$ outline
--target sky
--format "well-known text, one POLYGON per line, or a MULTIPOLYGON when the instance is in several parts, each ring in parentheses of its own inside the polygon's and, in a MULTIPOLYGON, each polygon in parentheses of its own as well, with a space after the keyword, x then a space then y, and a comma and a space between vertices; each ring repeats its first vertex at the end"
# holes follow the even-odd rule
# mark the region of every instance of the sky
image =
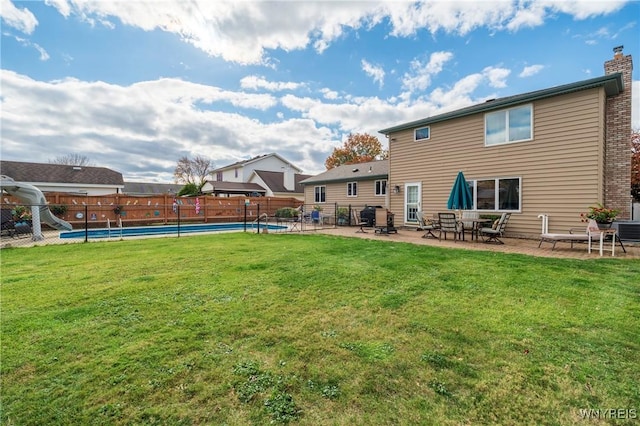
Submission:
POLYGON ((613 58, 613 47, 621 45, 635 59, 632 128, 640 130, 640 1, 385 1, 220 1, 66 0, 22 1, 0 0, 1 32, 1 154, 3 160, 47 163, 66 155, 86 156, 94 166, 107 167, 122 173, 125 181, 171 183, 178 158, 204 156, 217 168, 260 155, 276 153, 309 174, 323 173, 325 159, 353 133, 367 133, 378 137, 386 150, 388 142, 378 130, 498 98, 603 76, 603 63, 613 58))

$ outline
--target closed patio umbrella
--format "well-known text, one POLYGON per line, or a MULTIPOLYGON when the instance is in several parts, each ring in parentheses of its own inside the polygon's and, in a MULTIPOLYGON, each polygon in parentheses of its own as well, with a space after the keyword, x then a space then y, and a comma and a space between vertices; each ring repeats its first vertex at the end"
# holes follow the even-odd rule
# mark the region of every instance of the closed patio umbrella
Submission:
POLYGON ((447 208, 451 210, 469 210, 473 208, 473 199, 464 175, 462 171, 460 171, 457 176, 453 185, 447 204, 447 208))

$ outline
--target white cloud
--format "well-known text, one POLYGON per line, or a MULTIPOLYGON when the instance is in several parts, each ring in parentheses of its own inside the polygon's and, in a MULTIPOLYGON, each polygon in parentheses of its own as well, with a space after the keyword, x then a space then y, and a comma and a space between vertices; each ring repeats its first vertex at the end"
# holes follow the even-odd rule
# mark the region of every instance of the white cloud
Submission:
POLYGON ((375 66, 363 59, 361 62, 362 68, 365 73, 372 78, 374 82, 378 83, 380 88, 383 88, 384 82, 385 72, 383 68, 379 66, 375 66))
POLYGON ((432 76, 436 75, 442 71, 446 62, 450 61, 453 57, 453 53, 449 52, 440 51, 431 54, 428 63, 425 64, 415 58, 410 65, 411 72, 405 74, 402 83, 403 88, 405 88, 411 91, 422 91, 430 86, 432 76))
POLYGON ((0 0, 0 16, 5 24, 26 34, 31 34, 35 29, 38 24, 38 22, 34 15, 26 8, 19 9, 9 0, 0 0))
POLYGON ((510 75, 511 71, 507 69, 503 68, 490 67, 486 67, 483 71, 483 75, 489 80, 489 86, 496 88, 502 88, 506 87, 506 78, 510 75))
MULTIPOLYGON (((387 20, 390 25, 389 35, 395 37, 412 37, 417 31, 425 29, 433 34, 440 32, 464 35, 477 28, 484 27, 492 31, 517 31, 521 28, 539 26, 549 17, 562 13, 581 19, 615 12, 624 5, 624 1, 517 1, 449 2, 434 0, 414 2, 343 2, 331 1, 279 2, 275 8, 273 2, 255 1, 208 1, 204 0, 187 2, 151 1, 118 1, 48 0, 64 17, 75 15, 92 25, 99 22, 108 27, 113 27, 113 17, 123 24, 149 31, 158 29, 175 34, 210 55, 241 64, 271 64, 270 50, 294 51, 312 47, 320 54, 348 31, 367 30, 387 20)), ((19 17, 9 0, 1 0, 10 6, 12 21, 31 32, 36 23, 32 14, 24 9, 19 17)))
POLYGON ((254 76, 248 76, 241 79, 240 83, 242 88, 249 89, 264 89, 269 91, 273 91, 294 90, 304 87, 304 84, 291 82, 271 82, 262 77, 254 76))
POLYGON ((339 96, 338 92, 331 90, 327 88, 323 88, 320 92, 323 94, 325 99, 334 100, 338 99, 340 97, 339 96))
POLYGON ((19 43, 23 46, 28 47, 32 47, 39 52, 39 59, 42 61, 47 61, 50 57, 46 50, 39 45, 35 43, 33 43, 29 40, 22 37, 16 36, 9 34, 4 34, 9 37, 12 37, 19 43))
POLYGON ((519 77, 524 78, 532 76, 539 73, 544 67, 543 65, 535 64, 537 65, 525 66, 524 68, 520 74, 519 73, 519 77))
POLYGON ((144 177, 150 180, 172 181, 171 173, 178 158, 183 155, 205 155, 221 165, 266 152, 277 152, 316 173, 319 162, 311 156, 319 151, 324 159, 330 152, 332 131, 308 119, 294 118, 275 123, 266 123, 238 114, 237 108, 249 107, 263 109, 276 105, 277 100, 270 95, 227 91, 214 87, 191 83, 175 79, 162 79, 122 86, 100 82, 86 82, 71 78, 49 82, 38 81, 12 71, 2 70, 0 76, 3 89, 2 110, 2 124, 3 132, 2 157, 43 162, 60 155, 60 147, 64 146, 65 152, 77 152, 86 155, 96 163, 121 171, 126 176, 144 177), (327 145, 327 151, 318 150, 318 145, 327 145), (217 110, 208 109, 215 103, 217 110))

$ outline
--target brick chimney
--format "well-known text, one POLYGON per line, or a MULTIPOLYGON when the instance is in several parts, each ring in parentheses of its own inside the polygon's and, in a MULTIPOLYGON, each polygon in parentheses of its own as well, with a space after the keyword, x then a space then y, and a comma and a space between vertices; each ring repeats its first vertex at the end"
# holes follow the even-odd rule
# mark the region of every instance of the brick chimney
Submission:
POLYGON ((630 194, 631 184, 631 136, 632 132, 631 125, 632 114, 631 110, 632 102, 632 55, 623 55, 623 46, 618 46, 613 49, 614 53, 613 59, 604 63, 605 74, 622 73, 623 89, 618 95, 606 98, 605 120, 605 159, 604 192, 604 206, 620 210, 619 219, 631 219, 631 205, 632 199, 630 194))

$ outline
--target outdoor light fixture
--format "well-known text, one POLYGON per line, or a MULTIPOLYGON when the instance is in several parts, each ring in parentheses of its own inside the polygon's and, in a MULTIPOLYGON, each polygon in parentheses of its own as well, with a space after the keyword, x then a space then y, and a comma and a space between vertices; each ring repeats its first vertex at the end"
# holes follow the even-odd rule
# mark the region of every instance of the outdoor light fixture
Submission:
POLYGON ((394 193, 397 194, 399 194, 401 190, 399 185, 395 185, 394 189, 394 193))

